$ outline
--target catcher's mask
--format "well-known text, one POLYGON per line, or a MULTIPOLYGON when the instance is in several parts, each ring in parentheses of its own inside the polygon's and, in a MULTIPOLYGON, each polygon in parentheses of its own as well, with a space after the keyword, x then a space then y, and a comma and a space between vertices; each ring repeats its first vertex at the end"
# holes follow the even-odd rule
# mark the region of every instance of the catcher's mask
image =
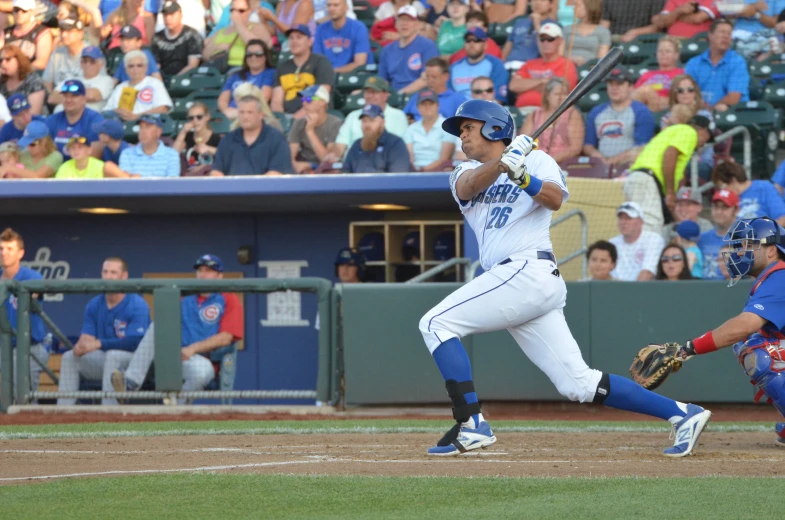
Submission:
POLYGON ((723 239, 729 246, 729 250, 722 253, 724 261, 730 276, 729 287, 734 285, 751 271, 755 260, 755 252, 761 249, 761 245, 776 245, 781 252, 785 253, 785 235, 781 226, 767 216, 757 218, 740 220, 728 231, 723 239))

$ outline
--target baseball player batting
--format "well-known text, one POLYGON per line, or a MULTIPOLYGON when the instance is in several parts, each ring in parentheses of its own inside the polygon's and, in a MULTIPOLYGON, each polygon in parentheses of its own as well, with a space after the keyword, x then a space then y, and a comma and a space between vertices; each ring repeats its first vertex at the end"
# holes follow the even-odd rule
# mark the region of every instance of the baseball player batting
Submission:
POLYGON ((677 402, 654 393, 627 379, 588 368, 562 314, 566 299, 566 286, 558 271, 549 234, 552 212, 559 209, 570 195, 558 164, 547 154, 538 150, 529 136, 516 136, 513 118, 507 110, 491 101, 471 100, 461 105, 454 116, 443 121, 443 130, 461 138, 463 151, 469 159, 454 170, 450 177, 451 190, 460 209, 478 239, 481 263, 486 272, 452 293, 422 318, 418 327, 445 381, 456 423, 436 445, 427 450, 428 455, 447 456, 456 455, 495 444, 496 438, 489 424, 483 417, 473 382, 471 364, 459 338, 474 333, 507 329, 523 351, 550 379, 562 395, 574 401, 600 403, 610 407, 649 415, 669 421, 675 430, 676 442, 663 453, 673 458, 691 454, 712 413, 696 405, 677 402))

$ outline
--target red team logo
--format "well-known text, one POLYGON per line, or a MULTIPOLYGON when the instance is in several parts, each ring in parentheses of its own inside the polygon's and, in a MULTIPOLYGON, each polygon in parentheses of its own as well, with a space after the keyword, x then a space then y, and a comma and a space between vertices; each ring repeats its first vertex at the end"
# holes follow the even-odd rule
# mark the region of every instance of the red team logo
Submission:
POLYGON ((141 102, 146 103, 151 103, 153 99, 153 91, 152 87, 146 87, 138 93, 138 98, 141 102))
POLYGON ((203 322, 211 324, 217 322, 220 317, 222 313, 222 307, 217 304, 211 304, 201 309, 199 313, 200 318, 203 322))

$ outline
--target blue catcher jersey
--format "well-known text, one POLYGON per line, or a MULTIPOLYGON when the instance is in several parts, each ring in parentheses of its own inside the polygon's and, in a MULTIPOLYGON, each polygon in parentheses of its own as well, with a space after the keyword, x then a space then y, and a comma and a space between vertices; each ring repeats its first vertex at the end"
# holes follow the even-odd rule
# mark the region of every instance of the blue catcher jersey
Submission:
POLYGON ((753 285, 744 308, 744 312, 752 312, 768 321, 761 330, 770 333, 782 333, 785 328, 785 262, 779 261, 767 267, 758 277, 753 285))

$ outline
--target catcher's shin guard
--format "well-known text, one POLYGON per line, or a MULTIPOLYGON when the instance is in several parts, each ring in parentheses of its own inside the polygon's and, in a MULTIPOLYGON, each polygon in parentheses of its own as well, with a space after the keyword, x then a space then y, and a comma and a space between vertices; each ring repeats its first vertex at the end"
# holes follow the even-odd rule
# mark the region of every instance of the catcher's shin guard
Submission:
POLYGON ((467 403, 464 394, 468 393, 475 392, 473 381, 469 381, 457 382, 451 379, 446 381, 446 388, 449 396, 453 404, 453 416, 457 423, 437 442, 437 446, 447 446, 453 443, 457 438, 460 430, 461 424, 467 421, 475 414, 481 413, 481 407, 479 402, 471 403, 467 403))
POLYGON ((734 348, 734 352, 738 357, 746 373, 751 379, 751 383, 760 389, 755 397, 756 403, 765 395, 770 403, 785 417, 785 351, 778 338, 769 338, 759 334, 754 334, 744 343, 739 342, 734 348))

